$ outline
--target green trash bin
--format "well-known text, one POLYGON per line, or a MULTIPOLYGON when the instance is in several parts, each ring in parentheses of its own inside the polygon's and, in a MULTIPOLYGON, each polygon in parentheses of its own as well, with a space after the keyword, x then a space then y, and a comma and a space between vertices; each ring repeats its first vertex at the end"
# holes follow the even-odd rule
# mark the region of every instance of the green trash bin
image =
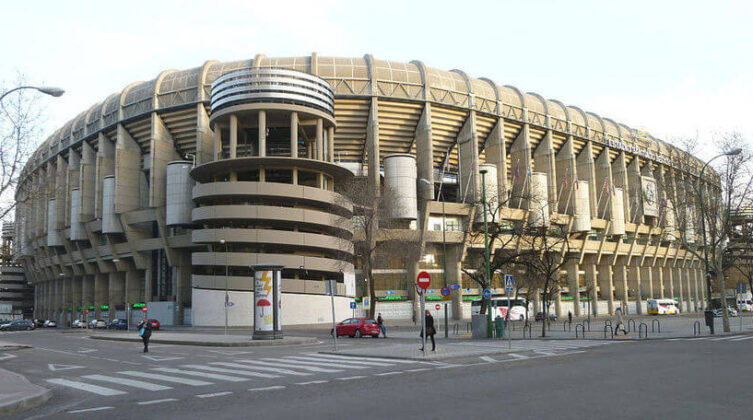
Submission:
POLYGON ((497 316, 494 321, 495 334, 497 338, 502 338, 504 337, 504 333, 505 325, 504 320, 501 316, 497 316))

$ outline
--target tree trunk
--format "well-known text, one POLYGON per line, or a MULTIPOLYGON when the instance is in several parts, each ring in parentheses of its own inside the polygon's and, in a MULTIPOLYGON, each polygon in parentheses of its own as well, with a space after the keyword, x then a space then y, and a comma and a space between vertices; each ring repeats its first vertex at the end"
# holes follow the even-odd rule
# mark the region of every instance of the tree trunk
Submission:
POLYGON ((730 326, 728 309, 726 297, 726 288, 724 278, 724 274, 722 270, 715 270, 720 291, 720 299, 722 306, 723 332, 730 332, 730 326))

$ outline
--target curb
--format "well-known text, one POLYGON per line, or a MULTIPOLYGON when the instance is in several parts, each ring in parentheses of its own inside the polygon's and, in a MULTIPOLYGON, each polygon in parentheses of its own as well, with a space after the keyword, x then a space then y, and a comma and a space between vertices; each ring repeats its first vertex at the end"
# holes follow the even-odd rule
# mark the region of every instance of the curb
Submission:
POLYGON ((47 402, 53 395, 51 390, 43 387, 31 384, 25 377, 13 372, 5 371, 20 378, 29 384, 39 388, 39 391, 32 395, 26 396, 15 401, 0 405, 0 417, 8 416, 35 408, 47 402))
MULTIPOLYGON (((265 340, 234 342, 226 342, 187 341, 175 339, 163 338, 150 338, 149 343, 162 344, 187 345, 207 347, 261 347, 291 345, 318 344, 320 340, 310 337, 295 337, 284 340, 265 340)), ((109 337, 104 336, 93 335, 89 338, 97 340, 128 342, 143 342, 140 338, 109 337)))

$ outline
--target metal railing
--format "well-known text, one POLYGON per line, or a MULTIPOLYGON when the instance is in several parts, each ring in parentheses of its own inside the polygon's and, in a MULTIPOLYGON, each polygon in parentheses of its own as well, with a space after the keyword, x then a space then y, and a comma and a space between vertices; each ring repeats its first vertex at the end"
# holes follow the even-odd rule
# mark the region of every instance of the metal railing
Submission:
POLYGON ((636 328, 636 324, 635 320, 631 318, 631 319, 628 320, 628 332, 637 332, 636 328), (632 330, 631 328, 632 325, 632 330))
POLYGON ((701 329, 701 325, 700 321, 695 321, 693 325, 693 336, 700 336, 702 331, 701 329))
POLYGON ((563 332, 571 332, 572 330, 572 321, 567 321, 563 322, 563 332))
POLYGON ((578 336, 578 330, 580 327, 581 333, 581 338, 584 339, 585 339, 585 328, 583 324, 577 324, 575 328, 575 337, 577 340, 578 336))
POLYGON ((656 327, 656 332, 659 333, 661 332, 660 323, 661 322, 657 319, 652 319, 652 333, 654 333, 655 325, 656 327))
POLYGON ((603 332, 604 332, 604 339, 608 338, 607 337, 607 330, 609 330, 611 334, 611 339, 614 339, 614 331, 610 322, 610 325, 605 325, 603 332))
POLYGON ((647 338, 648 332, 648 325, 642 322, 639 325, 639 338, 647 338), (644 333, 645 330, 645 335, 643 335, 644 333))

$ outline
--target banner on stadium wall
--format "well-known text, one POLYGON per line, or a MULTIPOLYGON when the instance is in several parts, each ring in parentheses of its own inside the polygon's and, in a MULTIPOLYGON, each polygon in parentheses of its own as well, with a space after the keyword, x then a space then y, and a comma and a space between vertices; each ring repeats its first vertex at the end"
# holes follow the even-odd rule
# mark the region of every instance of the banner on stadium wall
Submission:
POLYGON ((656 186, 656 180, 652 177, 642 176, 641 179, 643 212, 644 216, 658 217, 658 196, 656 186))

